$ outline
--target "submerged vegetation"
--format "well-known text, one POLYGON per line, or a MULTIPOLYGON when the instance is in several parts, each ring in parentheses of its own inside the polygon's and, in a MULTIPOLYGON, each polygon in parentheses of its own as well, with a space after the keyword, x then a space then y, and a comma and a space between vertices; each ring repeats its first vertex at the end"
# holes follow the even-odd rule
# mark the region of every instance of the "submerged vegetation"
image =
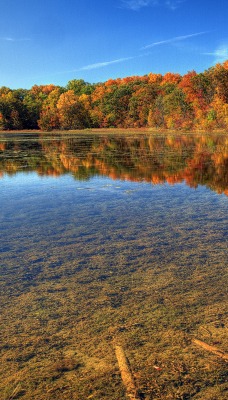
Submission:
POLYGON ((227 197, 227 135, 146 136, 114 137, 106 136, 50 137, 42 135, 38 137, 3 137, 0 143, 1 201, 2 212, 0 216, 1 236, 1 340, 0 391, 2 400, 48 400, 61 399, 124 400, 135 391, 135 398, 150 400, 223 400, 227 399, 226 384, 226 357, 222 357, 227 349, 226 320, 226 309, 227 223, 228 208, 227 197))
POLYGON ((12 90, 6 87, 0 87, 0 130, 39 129, 46 131, 59 129, 108 128, 106 127, 129 128, 150 127, 187 130, 205 130, 228 129, 228 60, 222 64, 218 64, 202 73, 191 71, 184 75, 169 72, 164 75, 151 73, 144 76, 127 77, 122 79, 111 79, 103 83, 90 84, 80 79, 71 80, 65 87, 50 85, 33 86, 30 90, 20 89, 12 90))

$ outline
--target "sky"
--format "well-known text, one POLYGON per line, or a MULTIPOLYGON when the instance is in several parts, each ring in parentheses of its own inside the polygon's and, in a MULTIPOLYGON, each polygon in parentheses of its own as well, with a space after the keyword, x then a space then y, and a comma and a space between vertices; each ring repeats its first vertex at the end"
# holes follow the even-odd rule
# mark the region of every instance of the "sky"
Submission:
POLYGON ((168 71, 183 74, 193 70, 202 72, 218 62, 223 63, 228 57, 228 0, 223 0, 0 0, 1 17, 0 28, 0 85, 12 88, 30 88, 35 84, 39 85, 52 83, 56 85, 65 86, 70 79, 83 79, 87 82, 95 83, 126 76, 145 75, 151 72, 164 74, 168 71))

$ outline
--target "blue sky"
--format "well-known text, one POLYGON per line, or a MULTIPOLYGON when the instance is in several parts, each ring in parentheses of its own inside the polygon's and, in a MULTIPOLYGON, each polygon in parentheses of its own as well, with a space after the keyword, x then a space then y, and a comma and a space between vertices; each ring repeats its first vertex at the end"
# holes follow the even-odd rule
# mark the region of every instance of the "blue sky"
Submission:
POLYGON ((218 62, 222 62, 228 59, 228 0, 212 0, 0 0, 1 17, 0 30, 0 86, 7 86, 11 88, 29 88, 34 84, 53 84, 65 86, 70 79, 83 79, 88 82, 100 82, 112 78, 147 74, 151 72, 164 74, 169 71, 183 74, 190 70, 203 71, 218 62))

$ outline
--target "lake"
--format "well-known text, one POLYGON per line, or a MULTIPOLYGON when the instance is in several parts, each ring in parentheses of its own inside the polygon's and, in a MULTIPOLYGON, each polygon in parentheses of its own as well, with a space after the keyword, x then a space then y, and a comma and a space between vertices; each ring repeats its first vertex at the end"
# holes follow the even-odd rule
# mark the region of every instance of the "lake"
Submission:
POLYGON ((226 322, 227 297, 228 191, 228 135, 210 134, 157 134, 153 133, 111 134, 87 134, 0 134, 0 156, 1 306, 1 376, 0 391, 2 400, 19 399, 47 399, 102 400, 147 399, 217 400, 226 398, 226 352, 227 347, 226 322), (116 354, 117 345, 121 348, 126 357, 135 387, 134 395, 124 381, 116 354))

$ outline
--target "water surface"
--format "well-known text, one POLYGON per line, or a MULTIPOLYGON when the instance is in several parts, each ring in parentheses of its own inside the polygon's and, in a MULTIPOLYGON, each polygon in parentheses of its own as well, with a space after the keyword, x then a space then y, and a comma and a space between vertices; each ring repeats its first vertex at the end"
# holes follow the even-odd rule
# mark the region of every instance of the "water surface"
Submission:
POLYGON ((225 399, 225 375, 224 360, 195 346, 191 340, 197 338, 224 351, 226 346, 225 296, 227 257, 228 173, 228 142, 225 135, 132 135, 126 136, 96 135, 39 135, 0 136, 1 248, 2 369, 1 389, 4 399, 16 398, 29 399, 127 399, 114 353, 115 343, 123 346, 132 368, 141 399, 225 399))

